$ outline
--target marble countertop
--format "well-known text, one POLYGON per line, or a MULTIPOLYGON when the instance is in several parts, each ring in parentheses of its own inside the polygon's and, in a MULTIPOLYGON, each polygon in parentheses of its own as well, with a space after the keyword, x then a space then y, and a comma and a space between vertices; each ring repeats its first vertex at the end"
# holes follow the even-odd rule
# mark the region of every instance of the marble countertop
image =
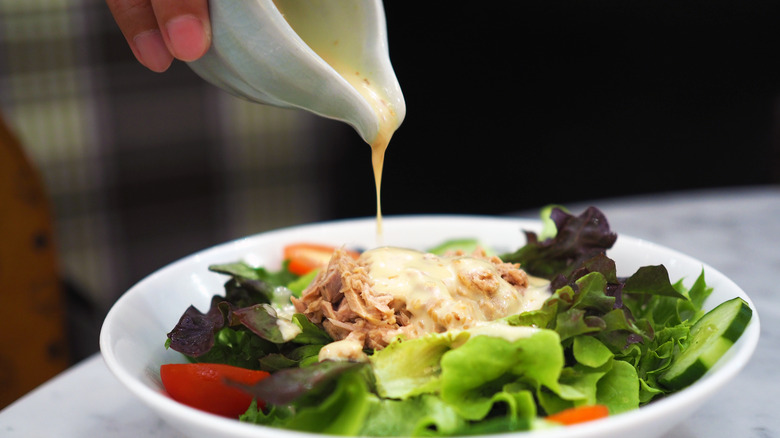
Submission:
MULTIPOLYGON (((664 245, 698 258, 728 276, 744 289, 754 302, 762 322, 761 339, 752 360, 741 373, 689 419, 665 436, 671 438, 716 437, 780 437, 780 417, 777 413, 776 399, 780 385, 775 375, 775 364, 780 363, 780 299, 776 294, 772 278, 780 272, 780 185, 675 193, 589 202, 604 211, 614 231, 664 245)), ((98 354, 76 365, 20 399, 0 412, 0 436, 12 438, 58 437, 63 438, 100 437, 137 437, 184 438, 182 434, 166 424, 152 411, 139 401, 114 378, 98 354)), ((519 212, 518 216, 535 217, 535 212, 519 212)), ((575 213, 583 206, 570 205, 575 213)))

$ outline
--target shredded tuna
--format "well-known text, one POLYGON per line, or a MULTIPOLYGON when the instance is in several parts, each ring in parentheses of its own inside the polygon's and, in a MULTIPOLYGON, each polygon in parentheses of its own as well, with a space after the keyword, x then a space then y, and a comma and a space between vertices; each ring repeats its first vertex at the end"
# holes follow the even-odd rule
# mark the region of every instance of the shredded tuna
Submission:
MULTIPOLYGON (((304 314, 313 322, 321 325, 336 342, 347 338, 361 342, 365 348, 376 349, 385 348, 399 333, 413 338, 422 328, 414 326, 412 315, 406 308, 406 303, 388 293, 376 290, 367 268, 360 259, 355 260, 342 250, 337 250, 328 265, 302 293, 301 298, 292 300, 297 312, 304 314)), ((458 281, 479 292, 483 298, 475 302, 460 301, 446 310, 439 308, 429 310, 429 315, 440 331, 452 326, 463 326, 474 310, 463 306, 477 306, 482 314, 491 318, 504 316, 507 304, 506 297, 497 293, 502 279, 520 291, 528 287, 528 278, 518 265, 503 262, 497 257, 487 257, 483 250, 469 256, 489 261, 496 267, 496 273, 485 271, 464 271, 458 273, 458 281)))
POLYGON ((366 269, 342 250, 336 250, 327 268, 321 272, 303 293, 300 299, 291 299, 297 311, 304 314, 314 323, 321 323, 328 334, 335 340, 341 340, 349 336, 353 339, 360 339, 367 348, 384 348, 398 332, 399 323, 408 323, 409 318, 402 309, 396 310, 391 307, 393 296, 374 290, 366 269))
POLYGON ((508 263, 504 262, 497 256, 488 256, 483 248, 479 248, 470 254, 467 254, 461 250, 454 251, 446 253, 445 256, 466 256, 488 260, 496 266, 502 278, 510 284, 516 287, 524 288, 528 287, 528 278, 526 272, 521 269, 519 264, 508 263))

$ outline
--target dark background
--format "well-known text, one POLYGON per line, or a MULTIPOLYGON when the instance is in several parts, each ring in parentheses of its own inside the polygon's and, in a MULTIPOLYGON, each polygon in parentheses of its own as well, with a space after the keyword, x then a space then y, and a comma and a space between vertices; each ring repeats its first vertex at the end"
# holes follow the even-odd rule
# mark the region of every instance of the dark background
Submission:
MULTIPOLYGON (((407 116, 387 150, 382 194, 384 214, 423 213, 505 213, 552 203, 677 190, 777 182, 780 150, 777 145, 777 100, 780 89, 780 2, 686 1, 385 2, 391 58, 407 102, 407 116)), ((333 215, 340 217, 372 215, 373 203, 359 201, 374 196, 368 148, 345 127, 345 138, 333 149, 343 157, 334 172, 345 195, 336 197, 333 215), (363 156, 352 150, 363 147, 363 156)))

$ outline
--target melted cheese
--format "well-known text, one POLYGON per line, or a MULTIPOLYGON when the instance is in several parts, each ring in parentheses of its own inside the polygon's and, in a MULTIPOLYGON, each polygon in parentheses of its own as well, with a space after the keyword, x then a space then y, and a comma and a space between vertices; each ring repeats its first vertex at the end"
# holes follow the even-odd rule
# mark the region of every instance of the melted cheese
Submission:
POLYGON ((469 257, 442 257, 414 250, 391 247, 380 247, 363 253, 360 259, 367 269, 375 290, 393 295, 396 306, 402 302, 411 318, 407 334, 413 338, 428 333, 468 329, 489 321, 525 311, 538 309, 549 295, 546 285, 519 289, 505 281, 494 264, 487 260, 469 257))

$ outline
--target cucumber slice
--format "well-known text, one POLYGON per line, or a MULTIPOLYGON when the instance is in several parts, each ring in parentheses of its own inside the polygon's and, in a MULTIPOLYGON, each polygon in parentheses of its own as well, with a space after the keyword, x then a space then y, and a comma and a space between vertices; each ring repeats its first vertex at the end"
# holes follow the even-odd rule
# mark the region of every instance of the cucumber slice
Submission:
POLYGON ((680 389, 691 384, 707 372, 726 352, 738 339, 744 331, 752 316, 752 310, 745 301, 738 297, 722 303, 701 317, 692 327, 688 338, 689 342, 684 350, 680 351, 673 359, 671 366, 659 379, 660 383, 670 389, 680 389))

